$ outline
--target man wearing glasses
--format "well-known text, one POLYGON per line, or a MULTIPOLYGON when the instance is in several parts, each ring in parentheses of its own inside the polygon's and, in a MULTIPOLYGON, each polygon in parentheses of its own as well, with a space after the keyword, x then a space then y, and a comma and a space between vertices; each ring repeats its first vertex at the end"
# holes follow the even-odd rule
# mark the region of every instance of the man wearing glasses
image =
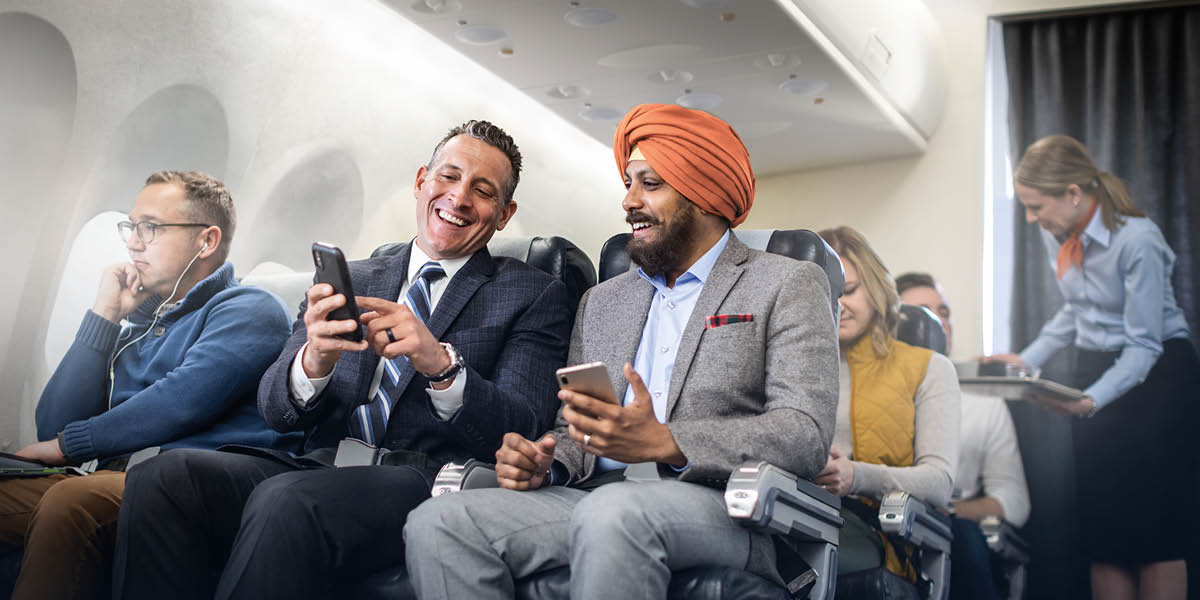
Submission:
POLYGON ((232 198, 222 182, 204 173, 162 171, 152 174, 136 198, 128 220, 117 225, 132 260, 105 269, 93 308, 85 314, 75 339, 42 393, 35 415, 39 441, 20 450, 17 455, 48 465, 83 465, 86 476, 63 473, 0 480, 0 551, 25 551, 13 598, 85 598, 107 589, 118 513, 130 454, 148 448, 215 448, 229 443, 293 450, 298 449, 299 434, 280 434, 266 427, 255 403, 258 379, 279 353, 289 333, 289 319, 280 301, 262 289, 237 285, 227 257, 236 224, 232 198))

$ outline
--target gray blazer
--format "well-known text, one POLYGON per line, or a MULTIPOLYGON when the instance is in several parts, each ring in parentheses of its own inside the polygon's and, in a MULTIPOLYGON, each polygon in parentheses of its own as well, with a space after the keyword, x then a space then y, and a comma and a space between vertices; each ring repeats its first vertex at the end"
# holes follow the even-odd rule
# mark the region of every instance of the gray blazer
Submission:
MULTIPOLYGON (((690 466, 679 479, 721 488, 735 468, 748 459, 765 460, 802 477, 813 477, 825 466, 834 431, 838 393, 838 345, 830 308, 828 279, 816 264, 748 249, 733 235, 719 256, 684 329, 668 391, 667 424, 690 466), (754 320, 705 329, 707 315, 750 313, 754 320)), ((620 398, 627 388, 621 366, 634 360, 655 288, 632 270, 590 289, 581 302, 574 327, 568 359, 569 364, 604 361, 620 398)), ((560 411, 554 432, 558 438, 554 458, 566 467, 572 484, 590 478, 595 470, 595 455, 585 453, 570 439, 560 411)))

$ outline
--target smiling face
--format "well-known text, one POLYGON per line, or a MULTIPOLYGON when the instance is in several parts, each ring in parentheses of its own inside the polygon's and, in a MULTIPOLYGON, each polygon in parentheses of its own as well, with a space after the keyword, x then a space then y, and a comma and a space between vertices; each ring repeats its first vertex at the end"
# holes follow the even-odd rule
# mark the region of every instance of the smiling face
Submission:
MULTIPOLYGON (((143 243, 135 232, 126 244, 131 259, 140 276, 142 287, 165 298, 170 293, 189 262, 201 251, 202 245, 201 235, 206 229, 197 227, 162 227, 157 230, 151 244, 143 243)), ((149 184, 139 193, 128 216, 130 222, 150 221, 156 223, 192 223, 183 209, 186 196, 183 188, 175 183, 149 184)))
POLYGON ((1015 183, 1014 188, 1020 202, 1024 206, 1026 222, 1030 224, 1036 223, 1056 237, 1066 236, 1080 222, 1090 206, 1078 185, 1071 184, 1062 195, 1050 195, 1020 183, 1015 183))
POLYGON ((844 347, 849 347, 866 333, 876 315, 871 303, 866 287, 861 284, 858 271, 850 261, 842 260, 845 276, 845 284, 843 294, 839 299, 841 310, 838 333, 839 343, 844 347))
POLYGON ((502 196, 504 187, 511 173, 509 161, 503 152, 483 141, 467 135, 458 135, 445 143, 429 167, 422 166, 418 171, 414 187, 418 231, 417 243, 428 256, 436 260, 458 258, 472 255, 487 244, 495 232, 504 228, 517 209, 515 201, 504 202, 502 196))
POLYGON ((701 214, 700 210, 661 178, 645 160, 632 160, 627 164, 625 184, 628 189, 621 206, 627 213, 626 221, 631 224, 633 238, 627 246, 631 259, 650 275, 668 274, 685 270, 696 260, 695 248, 701 237, 697 231, 701 214))

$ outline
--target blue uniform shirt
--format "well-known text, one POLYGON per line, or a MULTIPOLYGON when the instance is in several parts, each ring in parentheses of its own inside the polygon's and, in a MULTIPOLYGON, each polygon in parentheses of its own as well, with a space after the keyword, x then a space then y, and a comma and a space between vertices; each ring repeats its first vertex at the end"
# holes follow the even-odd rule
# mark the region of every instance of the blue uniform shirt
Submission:
MULTIPOLYGON (((687 322, 718 257, 725 247, 730 235, 728 229, 722 237, 683 274, 676 281, 674 287, 667 287, 664 275, 650 276, 639 268, 638 273, 655 287, 656 292, 652 301, 635 358, 634 367, 645 383, 651 398, 655 415, 660 422, 666 422, 668 393, 678 346, 687 322)), ((599 472, 626 467, 624 463, 599 456, 596 467, 599 472)), ((634 400, 633 386, 628 386, 622 402, 625 406, 634 400)))
MULTIPOLYGON (((1082 349, 1121 353, 1113 366, 1085 390, 1098 409, 1118 398, 1143 381, 1162 352, 1164 340, 1187 337, 1189 330, 1182 311, 1176 303, 1170 279, 1175 257, 1156 225, 1148 219, 1129 217, 1114 231, 1107 230, 1098 209, 1081 235, 1083 250, 1082 268, 1071 268, 1057 283, 1066 302, 1021 354, 1022 361, 1040 367, 1058 350, 1072 343, 1082 349)), ((1049 260, 1053 269, 1061 242, 1044 229, 1042 234, 1049 260)))

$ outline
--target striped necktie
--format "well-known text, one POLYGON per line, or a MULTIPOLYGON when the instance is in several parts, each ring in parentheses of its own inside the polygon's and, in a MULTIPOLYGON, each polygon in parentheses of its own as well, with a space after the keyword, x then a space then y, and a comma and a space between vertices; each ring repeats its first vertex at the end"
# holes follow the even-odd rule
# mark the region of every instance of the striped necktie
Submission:
MULTIPOLYGON (((358 438, 376 447, 382 442, 394 401, 402 390, 397 388, 400 378, 400 369, 396 361, 408 362, 405 356, 400 356, 395 359, 380 358, 384 364, 384 370, 377 392, 369 403, 359 406, 350 420, 349 427, 350 436, 358 438)), ((403 302, 423 324, 427 322, 431 312, 431 282, 445 276, 445 271, 437 262, 429 261, 421 267, 409 288, 403 302)))

